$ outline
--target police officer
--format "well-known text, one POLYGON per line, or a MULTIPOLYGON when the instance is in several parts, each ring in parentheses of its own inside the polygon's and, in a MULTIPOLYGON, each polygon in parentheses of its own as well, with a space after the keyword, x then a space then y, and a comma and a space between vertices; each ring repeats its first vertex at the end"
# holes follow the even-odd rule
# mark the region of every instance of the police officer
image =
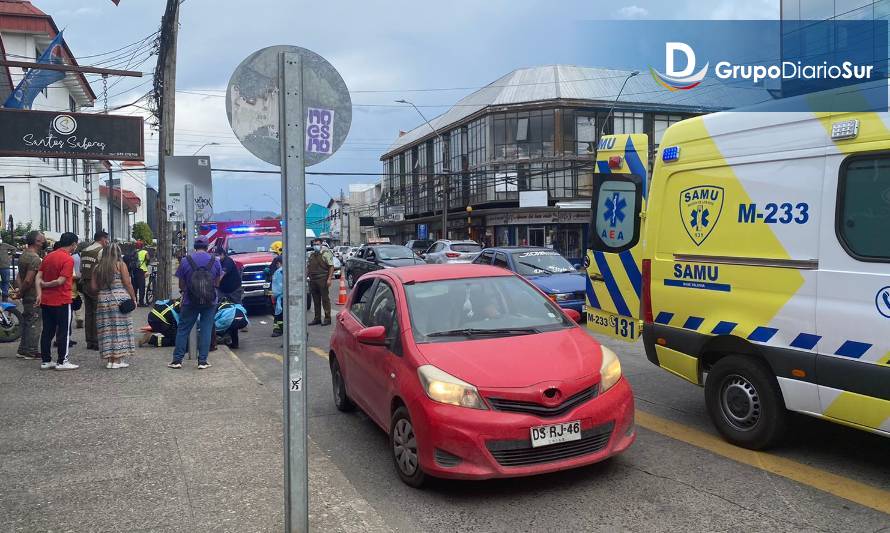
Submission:
POLYGON ((103 248, 109 244, 109 236, 107 232, 100 230, 94 234, 94 241, 81 252, 81 267, 80 290, 84 304, 85 332, 87 350, 98 350, 98 339, 96 321, 96 315, 98 294, 92 290, 91 281, 94 269, 101 255, 103 248))
POLYGON ((329 248, 323 247, 320 239, 314 239, 313 244, 313 250, 308 260, 307 273, 311 295, 315 311, 315 319, 308 325, 329 325, 331 321, 331 308, 329 292, 332 282, 334 270, 333 254, 329 248), (322 306, 326 314, 323 322, 321 318, 322 306))

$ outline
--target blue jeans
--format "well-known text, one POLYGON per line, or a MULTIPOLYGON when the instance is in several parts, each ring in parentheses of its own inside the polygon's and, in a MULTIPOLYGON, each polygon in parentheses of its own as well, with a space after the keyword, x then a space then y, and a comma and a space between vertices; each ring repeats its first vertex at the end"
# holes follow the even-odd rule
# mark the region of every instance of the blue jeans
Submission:
POLYGON ((191 330, 197 322, 198 328, 198 364, 207 362, 213 329, 215 314, 217 309, 217 305, 205 306, 195 306, 183 304, 179 316, 175 347, 173 355, 173 362, 181 363, 186 353, 191 330))
POLYGON ((2 290, 2 295, 4 298, 8 296, 10 287, 11 269, 9 268, 0 268, 0 290, 2 290))

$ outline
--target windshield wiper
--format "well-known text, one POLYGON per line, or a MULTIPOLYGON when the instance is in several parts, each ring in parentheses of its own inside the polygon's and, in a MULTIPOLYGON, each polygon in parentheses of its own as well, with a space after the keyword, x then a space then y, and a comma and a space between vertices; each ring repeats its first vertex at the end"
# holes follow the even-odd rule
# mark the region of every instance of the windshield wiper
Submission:
POLYGON ((526 335, 540 333, 536 328, 501 328, 491 329, 465 328, 452 330, 435 332, 425 335, 429 337, 460 336, 474 337, 472 336, 487 336, 510 335, 526 335))
MULTIPOLYGON (((552 275, 553 274, 549 271, 545 270, 536 265, 530 263, 519 261, 516 262, 519 264, 533 269, 533 271, 536 270, 540 271, 540 273, 543 273, 548 275, 552 275)), ((533 274, 537 274, 537 272, 533 272, 533 274)))

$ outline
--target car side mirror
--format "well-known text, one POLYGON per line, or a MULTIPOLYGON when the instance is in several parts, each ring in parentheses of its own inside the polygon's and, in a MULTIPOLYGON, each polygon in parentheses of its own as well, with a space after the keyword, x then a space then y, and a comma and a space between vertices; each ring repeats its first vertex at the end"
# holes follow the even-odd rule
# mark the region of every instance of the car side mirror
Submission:
POLYGON ((566 316, 570 318, 574 322, 579 323, 581 320, 581 314, 576 310, 568 308, 562 308, 562 310, 566 316))
POLYGON ((573 264, 573 266, 575 269, 576 270, 581 270, 582 266, 581 264, 575 263, 577 264, 573 264))
POLYGON ((363 328, 357 334, 357 339, 359 343, 368 345, 381 346, 386 345, 387 341, 385 327, 380 325, 363 328))

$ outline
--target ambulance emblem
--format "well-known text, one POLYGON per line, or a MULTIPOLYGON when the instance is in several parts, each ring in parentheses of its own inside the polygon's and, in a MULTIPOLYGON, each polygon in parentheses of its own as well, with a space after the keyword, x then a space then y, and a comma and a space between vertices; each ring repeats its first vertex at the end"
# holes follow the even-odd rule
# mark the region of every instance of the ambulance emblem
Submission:
POLYGON ((699 246, 708 238, 719 220, 724 201, 724 188, 710 185, 702 185, 684 190, 680 193, 679 210, 683 225, 693 242, 699 246))

